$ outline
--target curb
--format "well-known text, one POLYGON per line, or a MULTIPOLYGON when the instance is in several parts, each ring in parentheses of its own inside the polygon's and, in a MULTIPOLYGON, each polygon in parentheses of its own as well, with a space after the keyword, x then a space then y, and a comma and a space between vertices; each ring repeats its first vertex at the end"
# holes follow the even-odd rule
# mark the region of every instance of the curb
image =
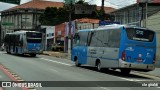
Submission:
POLYGON ((51 54, 43 53, 39 55, 48 55, 49 56, 51 54))
POLYGON ((41 55, 51 56, 57 58, 65 59, 69 60, 68 57, 69 56, 64 57, 62 56, 54 55, 47 53, 42 53, 41 55))

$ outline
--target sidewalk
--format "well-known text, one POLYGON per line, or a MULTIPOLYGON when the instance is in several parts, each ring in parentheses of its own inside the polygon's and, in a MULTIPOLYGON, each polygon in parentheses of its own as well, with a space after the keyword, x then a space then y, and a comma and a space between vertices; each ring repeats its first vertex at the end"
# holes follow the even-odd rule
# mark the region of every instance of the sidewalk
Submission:
MULTIPOLYGON (((46 55, 55 57, 59 58, 68 59, 69 61, 68 53, 57 52, 51 51, 44 51, 43 54, 46 55)), ((160 67, 157 67, 156 66, 155 70, 147 72, 143 72, 135 71, 139 73, 155 76, 158 77, 160 77, 160 67)), ((160 64, 158 62, 156 63, 160 64)), ((157 65, 159 66, 160 66, 160 65, 157 65)))
POLYGON ((68 59, 69 61, 68 54, 68 53, 59 52, 51 51, 43 51, 43 55, 46 55, 55 57, 59 58, 68 59))

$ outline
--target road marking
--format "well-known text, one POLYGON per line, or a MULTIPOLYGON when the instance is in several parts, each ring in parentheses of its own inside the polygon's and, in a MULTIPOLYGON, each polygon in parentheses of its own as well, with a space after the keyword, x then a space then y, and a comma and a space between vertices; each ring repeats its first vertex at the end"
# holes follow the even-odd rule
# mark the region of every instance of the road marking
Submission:
POLYGON ((46 61, 47 61, 56 63, 68 66, 72 66, 73 65, 69 64, 57 61, 49 60, 51 59, 39 58, 46 61))
POLYGON ((107 90, 112 90, 104 87, 103 87, 99 87, 102 89, 107 90))
MULTIPOLYGON (((17 81, 15 82, 19 81, 13 76, 12 75, 12 74, 7 71, 2 64, 1 66, 0 64, 0 70, 1 70, 13 81, 17 81)), ((25 87, 21 87, 22 90, 29 90, 25 87)))
POLYGON ((48 69, 55 72, 59 72, 57 70, 53 69, 48 69))
POLYGON ((144 80, 132 79, 125 78, 119 77, 121 79, 129 81, 150 81, 148 80, 144 80))
POLYGON ((132 74, 137 75, 141 75, 142 77, 142 75, 146 77, 155 78, 156 79, 160 79, 160 77, 158 77, 156 76, 143 73, 144 72, 133 71, 132 74))
POLYGON ((156 88, 160 88, 160 87, 156 87, 156 88))

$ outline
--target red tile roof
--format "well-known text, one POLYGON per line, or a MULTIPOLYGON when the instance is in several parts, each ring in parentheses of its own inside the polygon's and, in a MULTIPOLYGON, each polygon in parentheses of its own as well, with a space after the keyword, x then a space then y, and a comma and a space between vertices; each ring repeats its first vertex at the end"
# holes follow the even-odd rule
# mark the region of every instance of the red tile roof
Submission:
MULTIPOLYGON (((16 9, 27 8, 41 9, 45 9, 47 7, 57 7, 57 8, 65 6, 64 5, 64 3, 62 2, 49 1, 41 0, 32 0, 32 1, 25 3, 15 7, 5 10, 5 11, 10 10, 16 9)), ((104 7, 105 13, 109 13, 114 11, 115 9, 111 7, 104 7)), ((97 6, 97 9, 99 10, 102 8, 99 6, 97 6)))
MULTIPOLYGON (((20 8, 28 8, 41 9, 45 9, 47 7, 59 7, 57 8, 65 6, 64 5, 64 3, 62 2, 49 1, 41 0, 32 0, 32 1, 25 3, 15 7, 8 9, 9 10, 20 8)), ((104 7, 105 13, 109 13, 114 11, 115 9, 111 7, 104 7)), ((101 6, 97 6, 97 9, 100 10, 101 8, 101 6)))
POLYGON ((32 0, 32 1, 25 3, 15 7, 8 9, 9 10, 21 8, 30 8, 41 9, 45 9, 47 7, 57 7, 57 8, 65 6, 64 5, 64 3, 62 2, 56 2, 41 0, 32 0))

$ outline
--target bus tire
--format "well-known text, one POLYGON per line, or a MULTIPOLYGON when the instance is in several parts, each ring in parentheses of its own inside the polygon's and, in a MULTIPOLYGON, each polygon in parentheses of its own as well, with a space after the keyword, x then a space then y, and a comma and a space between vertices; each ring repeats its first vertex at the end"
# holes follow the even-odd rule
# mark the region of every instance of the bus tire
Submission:
POLYGON ((79 66, 80 68, 81 64, 77 62, 79 61, 77 60, 76 59, 75 64, 78 68, 79 66))
POLYGON ((115 71, 117 69, 115 68, 111 68, 111 70, 115 71))
POLYGON ((35 57, 37 55, 35 54, 31 54, 30 53, 31 57, 35 57))
POLYGON ((97 62, 96 60, 96 65, 97 71, 101 71, 102 70, 101 66, 101 62, 98 60, 97 62))
POLYGON ((10 52, 6 50, 7 54, 12 54, 10 52))
POLYGON ((127 69, 123 68, 122 70, 121 68, 121 73, 124 75, 128 75, 130 73, 131 69, 127 69))
POLYGON ((77 57, 75 57, 74 60, 75 62, 75 66, 80 67, 81 65, 78 61, 77 57))

